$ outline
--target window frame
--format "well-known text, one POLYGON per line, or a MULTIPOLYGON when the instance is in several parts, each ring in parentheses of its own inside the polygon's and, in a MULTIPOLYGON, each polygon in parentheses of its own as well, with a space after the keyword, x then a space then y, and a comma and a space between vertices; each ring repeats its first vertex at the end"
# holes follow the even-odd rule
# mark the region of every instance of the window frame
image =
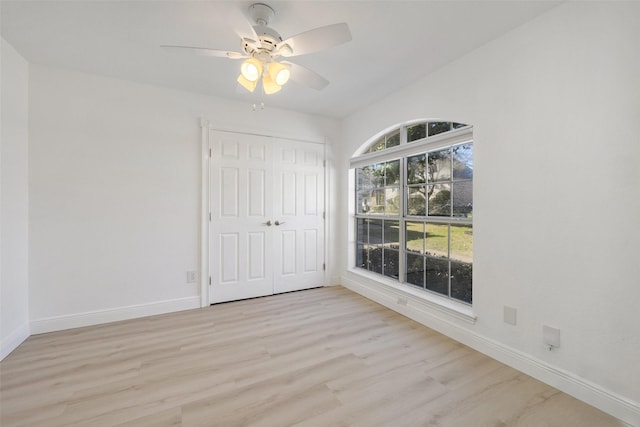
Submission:
MULTIPOLYGON (((428 137, 429 123, 435 120, 417 120, 391 128, 369 140, 350 161, 350 171, 353 182, 349 198, 351 206, 349 210, 351 227, 353 227, 353 244, 350 250, 353 255, 350 259, 349 270, 380 282, 398 287, 404 291, 436 302, 441 305, 455 308, 459 311, 466 312, 473 306, 473 299, 469 302, 453 297, 451 277, 452 262, 451 255, 451 227, 458 225, 468 225, 473 229, 473 217, 453 216, 453 206, 449 216, 429 216, 427 211, 423 215, 409 215, 407 211, 407 198, 409 185, 406 177, 408 157, 424 153, 428 157, 428 153, 435 152, 443 149, 470 144, 475 147, 473 139, 473 126, 456 124, 456 128, 453 124, 451 130, 428 137), (422 289, 406 282, 407 266, 406 223, 420 222, 424 224, 448 224, 448 242, 447 259, 449 271, 447 295, 426 289, 422 289), (357 266, 357 260, 361 254, 357 254, 357 224, 360 219, 369 219, 397 221, 399 225, 398 279, 387 277, 384 271, 377 273, 357 266), (356 170, 370 165, 399 160, 400 187, 399 210, 397 214, 390 215, 385 213, 358 213, 358 203, 356 170), (370 146, 400 131, 400 144, 392 147, 370 153, 370 146), (424 123, 428 129, 425 137, 407 143, 407 128, 424 123)), ((451 176, 447 182, 452 186, 455 181, 452 168, 451 176)), ((473 183, 473 176, 469 181, 473 183)))

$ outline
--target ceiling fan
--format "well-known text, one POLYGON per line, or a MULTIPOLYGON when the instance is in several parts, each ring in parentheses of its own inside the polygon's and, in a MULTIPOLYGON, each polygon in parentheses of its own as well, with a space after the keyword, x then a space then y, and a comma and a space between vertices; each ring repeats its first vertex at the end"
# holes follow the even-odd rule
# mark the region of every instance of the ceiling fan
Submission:
POLYGON ((272 94, 278 92, 289 79, 320 91, 330 82, 313 71, 300 65, 279 59, 298 56, 316 52, 351 41, 351 34, 347 23, 339 23, 313 29, 293 36, 283 40, 279 33, 268 25, 275 14, 274 8, 262 3, 255 3, 248 8, 248 15, 256 25, 243 25, 247 18, 234 19, 248 34, 242 34, 242 30, 238 31, 241 38, 241 52, 229 51, 198 47, 165 45, 161 46, 167 50, 189 52, 201 55, 234 59, 244 59, 240 67, 240 74, 237 79, 238 83, 250 92, 254 91, 261 81, 264 94, 272 94))

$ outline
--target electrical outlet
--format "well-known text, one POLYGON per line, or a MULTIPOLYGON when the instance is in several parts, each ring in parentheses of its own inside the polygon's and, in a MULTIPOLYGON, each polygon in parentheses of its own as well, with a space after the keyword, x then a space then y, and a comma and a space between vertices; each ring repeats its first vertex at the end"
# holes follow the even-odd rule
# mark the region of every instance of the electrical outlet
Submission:
POLYGON ((187 283, 196 283, 197 279, 197 272, 195 271, 188 271, 187 274, 187 283))
POLYGON ((397 304, 399 305, 406 306, 408 302, 409 301, 405 298, 398 298, 397 300, 397 304))
POLYGON ((550 350, 560 347, 560 330, 543 324, 543 342, 550 350))
POLYGON ((516 325, 516 318, 517 320, 516 313, 517 315, 516 308, 515 308, 507 306, 504 306, 504 310, 503 317, 504 322, 511 325, 516 325))

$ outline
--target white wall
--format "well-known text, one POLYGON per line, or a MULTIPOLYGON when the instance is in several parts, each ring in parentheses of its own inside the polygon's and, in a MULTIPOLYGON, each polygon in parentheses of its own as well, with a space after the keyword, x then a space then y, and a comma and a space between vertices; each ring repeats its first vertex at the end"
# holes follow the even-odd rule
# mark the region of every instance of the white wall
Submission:
POLYGON ((202 116, 226 126, 241 126, 299 136, 323 135, 338 143, 329 157, 337 163, 333 192, 341 201, 330 209, 340 221, 338 243, 331 251, 345 281, 359 281, 346 267, 347 161, 360 144, 383 128, 414 118, 446 118, 473 124, 476 146, 474 189, 475 225, 474 310, 479 320, 473 325, 438 314, 424 319, 440 319, 439 328, 468 343, 492 343, 499 353, 521 356, 523 369, 535 362, 555 376, 563 374, 578 385, 571 392, 581 397, 628 420, 637 413, 640 399, 640 336, 635 311, 640 304, 637 213, 640 207, 638 170, 640 99, 639 75, 640 5, 632 3, 567 3, 349 118, 342 122, 272 109, 253 112, 244 104, 31 64, 29 84, 29 250, 30 318, 38 331, 143 312, 139 307, 175 308, 197 305, 198 286, 185 284, 186 270, 197 270, 199 241, 200 132, 197 118, 202 116), (550 353, 541 343, 542 324, 554 325, 562 330, 562 347, 550 353), (504 304, 518 308, 518 324, 514 327, 501 322, 504 304), (612 407, 596 399, 610 395, 612 407))
MULTIPOLYGON (((462 340, 511 362, 625 419, 640 424, 640 323, 637 316, 640 305, 640 176, 638 164, 640 157, 640 4, 631 2, 570 2, 559 7, 343 121, 345 149, 338 155, 341 187, 346 189, 348 160, 361 143, 385 127, 416 118, 446 118, 474 125, 475 145, 474 192, 474 311, 478 321, 473 325, 433 312, 423 318, 462 340), (561 347, 551 352, 541 344, 543 323, 561 329, 561 347), (516 327, 503 323, 503 305, 517 307, 516 327)), ((344 265, 343 282, 355 284, 364 282, 344 265)), ((345 230, 339 230, 342 251, 348 247, 345 230)), ((346 193, 340 210, 342 218, 347 218, 346 193)), ((343 251, 337 258, 346 259, 343 251)), ((382 295, 379 287, 373 294, 382 295)))
POLYGON ((30 71, 30 141, 29 162, 30 220, 30 309, 33 333, 199 306, 199 284, 186 284, 186 271, 199 268, 200 227, 201 137, 199 117, 207 118, 214 124, 241 129, 258 130, 300 137, 325 136, 332 140, 338 131, 336 121, 269 108, 255 112, 246 104, 32 64, 30 71))
POLYGON ((28 288, 28 162, 28 63, 4 39, 0 39, 1 74, 0 89, 1 97, 0 176, 0 312, 0 361, 29 336, 28 288))

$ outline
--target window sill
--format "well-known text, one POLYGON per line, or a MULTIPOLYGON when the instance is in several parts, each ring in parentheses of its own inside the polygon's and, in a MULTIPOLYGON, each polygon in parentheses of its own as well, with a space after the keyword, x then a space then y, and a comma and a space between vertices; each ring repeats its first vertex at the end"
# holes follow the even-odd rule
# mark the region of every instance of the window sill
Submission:
POLYGON ((473 310, 472 306, 449 299, 429 292, 412 289, 410 285, 405 285, 377 274, 368 272, 358 268, 351 268, 347 271, 360 279, 365 279, 364 285, 379 285, 390 291, 399 298, 406 298, 405 304, 402 304, 399 299, 397 304, 405 305, 409 302, 413 305, 420 305, 429 310, 438 312, 454 318, 471 324, 475 323, 477 318, 473 310))

